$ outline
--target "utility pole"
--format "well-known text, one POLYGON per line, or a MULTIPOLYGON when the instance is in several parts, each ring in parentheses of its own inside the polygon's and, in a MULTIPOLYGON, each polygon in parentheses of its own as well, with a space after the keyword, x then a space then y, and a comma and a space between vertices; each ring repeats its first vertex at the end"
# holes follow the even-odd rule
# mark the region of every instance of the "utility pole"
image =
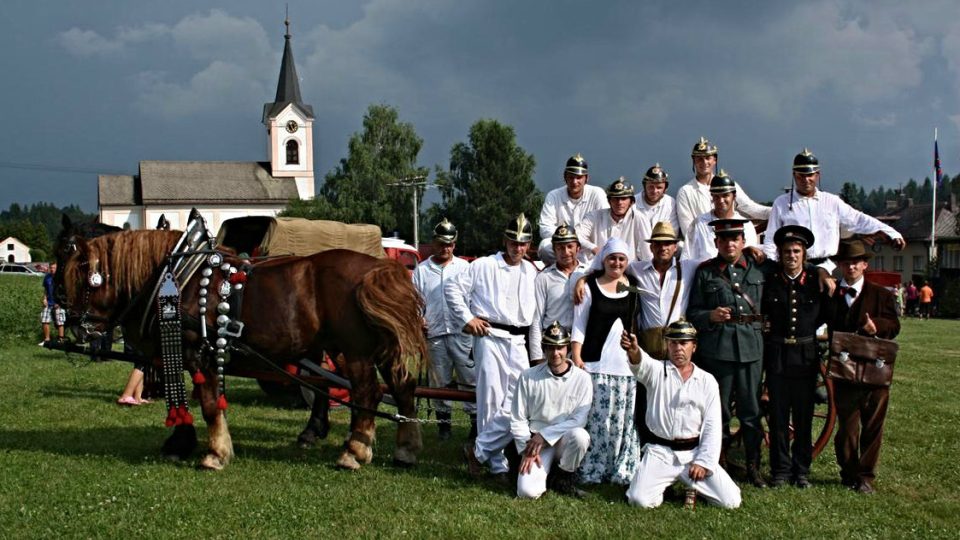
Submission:
POLYGON ((413 244, 415 248, 419 249, 419 234, 418 229, 419 219, 418 194, 420 188, 427 189, 435 186, 426 184, 426 176, 420 175, 395 180, 387 185, 393 187, 407 188, 412 187, 413 230, 413 244))

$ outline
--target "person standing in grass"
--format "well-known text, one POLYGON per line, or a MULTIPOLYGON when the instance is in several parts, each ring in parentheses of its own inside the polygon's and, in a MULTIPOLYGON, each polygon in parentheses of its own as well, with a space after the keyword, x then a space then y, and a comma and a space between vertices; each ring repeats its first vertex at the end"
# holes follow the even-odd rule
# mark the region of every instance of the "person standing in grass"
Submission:
POLYGON ((930 286, 928 281, 925 281, 923 287, 920 288, 918 292, 919 308, 919 316, 923 319, 929 319, 932 312, 932 301, 934 297, 934 291, 930 286))
POLYGON ((55 323, 59 342, 64 342, 64 327, 66 319, 66 313, 59 305, 56 299, 54 287, 54 276, 57 270, 57 262, 50 263, 49 271, 45 275, 43 279, 43 285, 44 291, 42 302, 41 322, 43 335, 43 341, 38 345, 43 346, 51 342, 51 330, 50 325, 55 323))

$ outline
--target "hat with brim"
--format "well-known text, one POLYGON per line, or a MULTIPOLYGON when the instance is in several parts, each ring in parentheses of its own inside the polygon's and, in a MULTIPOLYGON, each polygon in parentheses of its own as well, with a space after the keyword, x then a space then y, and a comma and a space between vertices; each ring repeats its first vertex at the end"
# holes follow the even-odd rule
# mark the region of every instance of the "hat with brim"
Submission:
POLYGON ((548 346, 559 347, 568 346, 571 342, 570 334, 558 321, 554 321, 549 327, 543 329, 541 340, 541 346, 548 346))
POLYGON ((731 193, 736 193, 737 190, 735 181, 722 169, 711 180, 709 188, 710 195, 713 195, 731 193))
POLYGON ((523 243, 531 242, 533 238, 533 232, 532 225, 526 217, 524 213, 521 213, 509 222, 504 232, 504 237, 508 240, 523 243))
POLYGON ((643 183, 668 183, 668 179, 669 175, 662 168, 658 162, 657 164, 647 170, 643 178, 643 183))
POLYGON ((444 244, 453 244, 457 241, 458 233, 457 228, 444 217, 442 221, 435 226, 433 236, 434 241, 444 244))
POLYGON ((715 234, 719 235, 740 233, 744 233, 744 224, 750 220, 735 218, 729 218, 727 219, 719 219, 708 222, 708 226, 713 227, 715 234))
POLYGON ((793 172, 803 174, 812 174, 820 171, 819 161, 815 155, 810 152, 807 148, 804 148, 802 152, 796 155, 793 162, 793 172))
POLYGON ((607 198, 635 198, 635 192, 633 186, 629 184, 627 184, 624 177, 621 177, 616 180, 607 188, 606 192, 607 198))
POLYGON ((700 137, 699 141, 693 146, 691 153, 691 157, 696 157, 700 156, 705 157, 717 155, 718 151, 717 147, 704 137, 700 137))
POLYGON ((697 340, 697 331, 694 325, 682 318, 668 325, 664 334, 664 338, 668 340, 680 341, 697 340))
POLYGON ((852 260, 868 260, 872 258, 873 254, 867 250, 865 244, 860 240, 855 239, 853 240, 844 240, 839 243, 837 254, 830 256, 831 261, 838 262, 852 260))
POLYGON ((654 242, 678 242, 679 239, 671 223, 666 221, 662 222, 658 222, 654 227, 651 235, 647 242, 651 243, 654 242))
POLYGON ((578 153, 567 160, 564 172, 576 175, 584 175, 588 174, 588 165, 584 157, 578 153))
POLYGON ((551 243, 556 244, 570 243, 579 241, 574 228, 562 222, 555 230, 551 238, 551 243))
POLYGON ((811 230, 800 225, 786 225, 778 229, 774 235, 774 243, 779 247, 788 242, 798 242, 804 245, 805 248, 809 248, 814 242, 815 238, 811 230))

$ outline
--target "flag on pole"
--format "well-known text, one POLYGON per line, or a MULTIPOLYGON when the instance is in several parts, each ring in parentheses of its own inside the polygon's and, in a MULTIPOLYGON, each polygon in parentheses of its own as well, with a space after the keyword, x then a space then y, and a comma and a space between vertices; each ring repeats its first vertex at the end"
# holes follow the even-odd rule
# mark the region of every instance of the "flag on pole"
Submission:
POLYGON ((936 139, 935 140, 934 165, 935 173, 935 184, 936 188, 940 188, 942 183, 942 175, 941 164, 939 156, 938 147, 938 143, 936 139))

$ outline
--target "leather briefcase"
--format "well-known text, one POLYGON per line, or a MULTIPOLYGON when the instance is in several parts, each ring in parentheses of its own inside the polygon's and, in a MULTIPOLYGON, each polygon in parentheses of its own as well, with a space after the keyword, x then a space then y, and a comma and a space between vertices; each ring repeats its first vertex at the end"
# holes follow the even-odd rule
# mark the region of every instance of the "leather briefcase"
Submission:
POLYGON ((889 387, 892 381, 894 365, 899 346, 895 341, 843 332, 834 332, 831 339, 828 372, 829 378, 866 386, 889 387))
POLYGON ((644 330, 642 330, 639 337, 640 344, 644 351, 652 357, 656 359, 663 360, 667 359, 668 355, 665 338, 664 338, 666 327, 654 327, 644 330))

